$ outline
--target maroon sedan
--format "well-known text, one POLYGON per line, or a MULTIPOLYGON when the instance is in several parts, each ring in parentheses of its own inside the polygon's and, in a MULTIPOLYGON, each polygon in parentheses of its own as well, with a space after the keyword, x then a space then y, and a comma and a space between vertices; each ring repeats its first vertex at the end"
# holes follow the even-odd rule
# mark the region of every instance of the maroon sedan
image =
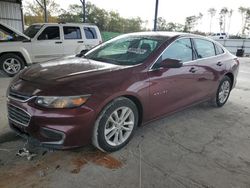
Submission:
POLYGON ((77 147, 92 143, 102 151, 110 152, 115 151, 125 146, 131 138, 137 126, 141 125, 171 113, 201 102, 210 101, 215 107, 222 107, 226 102, 232 89, 235 85, 239 67, 239 62, 236 57, 215 41, 201 36, 182 33, 154 32, 128 34, 118 37, 98 46, 84 55, 79 55, 32 66, 24 70, 13 79, 8 90, 8 115, 10 127, 20 135, 43 146, 61 149, 77 147))

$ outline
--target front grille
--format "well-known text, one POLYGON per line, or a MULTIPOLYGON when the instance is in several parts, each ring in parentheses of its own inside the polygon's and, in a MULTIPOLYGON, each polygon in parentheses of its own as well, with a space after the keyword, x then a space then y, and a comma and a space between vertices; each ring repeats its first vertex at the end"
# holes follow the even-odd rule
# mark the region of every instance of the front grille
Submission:
POLYGON ((26 95, 15 92, 10 90, 9 95, 9 97, 15 100, 22 101, 26 101, 30 99, 32 97, 27 95, 26 95))
POLYGON ((9 119, 13 122, 24 126, 28 126, 28 125, 30 121, 31 117, 28 113, 21 109, 17 107, 12 105, 8 105, 8 113, 9 119))

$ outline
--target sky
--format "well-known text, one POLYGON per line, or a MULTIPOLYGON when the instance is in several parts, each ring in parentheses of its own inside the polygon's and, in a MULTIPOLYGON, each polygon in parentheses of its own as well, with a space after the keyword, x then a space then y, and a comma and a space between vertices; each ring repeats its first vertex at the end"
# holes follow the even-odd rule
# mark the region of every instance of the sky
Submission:
MULTIPOLYGON (((229 34, 236 34, 240 31, 241 25, 241 16, 238 11, 239 6, 250 7, 250 0, 192 0, 159 0, 159 7, 158 16, 164 18, 168 22, 174 22, 184 24, 186 16, 198 15, 200 11, 204 16, 197 28, 198 29, 204 32, 209 32, 210 28, 210 17, 207 11, 209 8, 213 8, 217 9, 217 13, 213 20, 212 28, 212 32, 219 32, 219 27, 218 12, 222 7, 226 7, 233 10, 233 14, 231 20, 231 24, 229 30, 229 34)), ((148 21, 147 28, 153 28, 154 13, 156 0, 86 0, 86 2, 90 2, 101 8, 108 10, 113 10, 119 12, 121 16, 126 18, 137 17, 141 17, 142 20, 148 21)), ((69 4, 81 4, 79 0, 55 0, 62 8, 67 9, 69 4)), ((226 32, 228 32, 228 26, 226 26, 226 32)))

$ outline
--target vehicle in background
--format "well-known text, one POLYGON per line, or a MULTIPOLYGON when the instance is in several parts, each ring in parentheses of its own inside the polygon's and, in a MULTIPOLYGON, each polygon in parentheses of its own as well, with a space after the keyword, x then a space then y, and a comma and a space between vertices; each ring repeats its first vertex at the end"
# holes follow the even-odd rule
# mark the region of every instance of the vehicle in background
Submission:
POLYGON ((227 33, 215 33, 209 36, 207 37, 214 39, 227 39, 228 37, 227 33))
POLYGON ((59 23, 42 23, 34 24, 27 28, 24 33, 22 33, 0 22, 0 67, 8 76, 13 76, 19 72, 25 66, 35 63, 42 62, 67 56, 86 52, 98 44, 102 43, 102 40, 100 32, 97 26, 90 24, 59 23))
POLYGON ((198 103, 209 101, 216 107, 221 107, 226 103, 231 91, 235 87, 239 66, 239 62, 236 57, 218 43, 208 38, 197 35, 167 32, 142 32, 123 35, 110 40, 91 50, 83 56, 68 57, 63 59, 37 64, 24 70, 14 78, 10 84, 7 94, 8 98, 7 102, 9 123, 10 127, 20 135, 32 142, 43 146, 61 149, 79 147, 91 143, 102 151, 109 152, 115 151, 125 146, 129 141, 138 126, 198 103))

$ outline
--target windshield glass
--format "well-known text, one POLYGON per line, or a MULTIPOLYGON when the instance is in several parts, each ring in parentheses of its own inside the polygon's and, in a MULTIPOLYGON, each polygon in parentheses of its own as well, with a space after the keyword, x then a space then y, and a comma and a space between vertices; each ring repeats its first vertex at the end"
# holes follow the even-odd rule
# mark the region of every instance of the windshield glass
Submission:
POLYGON ((142 36, 126 36, 124 37, 119 37, 116 39, 111 40, 96 48, 92 50, 84 56, 86 57, 86 58, 98 61, 101 61, 113 64, 126 66, 129 65, 136 65, 141 63, 161 45, 166 39, 166 37, 162 37, 142 36))
POLYGON ((31 26, 27 28, 24 32, 24 34, 31 38, 35 38, 34 37, 41 28, 43 25, 31 25, 31 26))

